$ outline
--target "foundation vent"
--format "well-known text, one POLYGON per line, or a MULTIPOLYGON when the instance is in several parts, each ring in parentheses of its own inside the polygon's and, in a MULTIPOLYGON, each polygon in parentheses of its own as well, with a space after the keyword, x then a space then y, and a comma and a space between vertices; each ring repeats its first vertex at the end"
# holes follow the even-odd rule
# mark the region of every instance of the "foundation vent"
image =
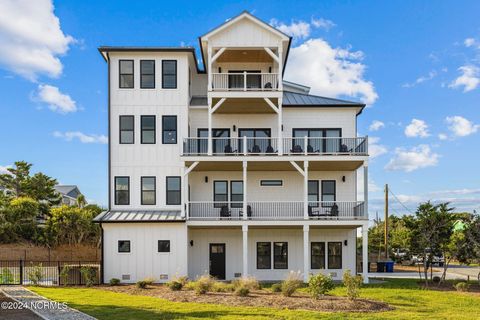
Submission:
POLYGON ((130 280, 130 274, 125 274, 121 276, 122 280, 130 280))
POLYGON ((242 274, 240 273, 234 273, 234 277, 237 278, 241 277, 242 274))
POLYGON ((162 280, 168 280, 168 274, 160 274, 159 279, 162 280))

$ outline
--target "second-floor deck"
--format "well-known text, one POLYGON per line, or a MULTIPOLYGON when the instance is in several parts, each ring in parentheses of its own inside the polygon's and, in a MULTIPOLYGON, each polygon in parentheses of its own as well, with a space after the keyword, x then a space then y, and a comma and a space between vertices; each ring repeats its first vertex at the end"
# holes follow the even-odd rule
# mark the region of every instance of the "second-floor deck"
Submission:
POLYGON ((212 73, 212 91, 279 91, 278 73, 245 72, 231 72, 227 73, 212 73))

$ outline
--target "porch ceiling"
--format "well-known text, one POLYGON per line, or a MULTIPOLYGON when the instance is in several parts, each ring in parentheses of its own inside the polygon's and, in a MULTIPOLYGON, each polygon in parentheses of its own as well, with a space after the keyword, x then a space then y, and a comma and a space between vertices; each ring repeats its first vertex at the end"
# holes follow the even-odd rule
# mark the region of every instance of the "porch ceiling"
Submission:
MULTIPOLYGON (((309 171, 350 171, 358 169, 363 163, 363 161, 355 161, 309 161, 309 171)), ((195 167, 193 171, 243 171, 242 160, 237 161, 205 161, 201 162, 195 167)), ((282 161, 249 161, 247 171, 296 171, 296 169, 292 166, 290 162, 285 159, 282 161)), ((192 161, 186 161, 186 165, 189 166, 194 162, 192 161)), ((304 167, 300 161, 296 163, 301 167, 304 167)))
POLYGON ((272 57, 263 49, 243 49, 239 48, 234 50, 230 49, 225 50, 221 55, 215 62, 221 63, 240 62, 262 62, 273 63, 272 57))
MULTIPOLYGON (((219 108, 215 112, 215 114, 274 114, 275 112, 272 108, 268 106, 268 105, 263 98, 227 98, 219 108)), ((271 98, 271 101, 276 105, 278 105, 278 99, 271 98)), ((214 105, 221 99, 213 99, 212 105, 214 105)))

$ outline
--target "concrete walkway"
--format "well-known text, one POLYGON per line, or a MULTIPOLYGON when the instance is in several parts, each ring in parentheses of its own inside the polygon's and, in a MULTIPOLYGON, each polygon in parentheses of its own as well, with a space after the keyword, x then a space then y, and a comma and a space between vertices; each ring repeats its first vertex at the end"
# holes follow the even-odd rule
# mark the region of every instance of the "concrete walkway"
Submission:
MULTIPOLYGON (((6 286, 0 288, 5 296, 15 301, 25 305, 40 318, 47 320, 94 320, 97 319, 67 306, 61 302, 57 303, 43 297, 21 286, 6 286)), ((10 319, 23 319, 16 314, 16 315, 10 319)))

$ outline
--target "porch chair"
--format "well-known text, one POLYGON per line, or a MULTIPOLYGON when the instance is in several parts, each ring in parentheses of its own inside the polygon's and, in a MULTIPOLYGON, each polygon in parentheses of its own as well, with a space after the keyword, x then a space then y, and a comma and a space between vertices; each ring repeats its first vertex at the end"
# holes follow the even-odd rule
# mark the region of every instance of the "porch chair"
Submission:
MULTIPOLYGON (((247 205, 247 217, 250 218, 252 217, 252 207, 249 205, 247 205)), ((243 210, 239 210, 241 211, 239 212, 241 217, 243 217, 243 210)))
POLYGON ((229 210, 227 205, 225 205, 221 207, 220 212, 220 216, 221 218, 226 217, 231 217, 231 211, 229 210))

